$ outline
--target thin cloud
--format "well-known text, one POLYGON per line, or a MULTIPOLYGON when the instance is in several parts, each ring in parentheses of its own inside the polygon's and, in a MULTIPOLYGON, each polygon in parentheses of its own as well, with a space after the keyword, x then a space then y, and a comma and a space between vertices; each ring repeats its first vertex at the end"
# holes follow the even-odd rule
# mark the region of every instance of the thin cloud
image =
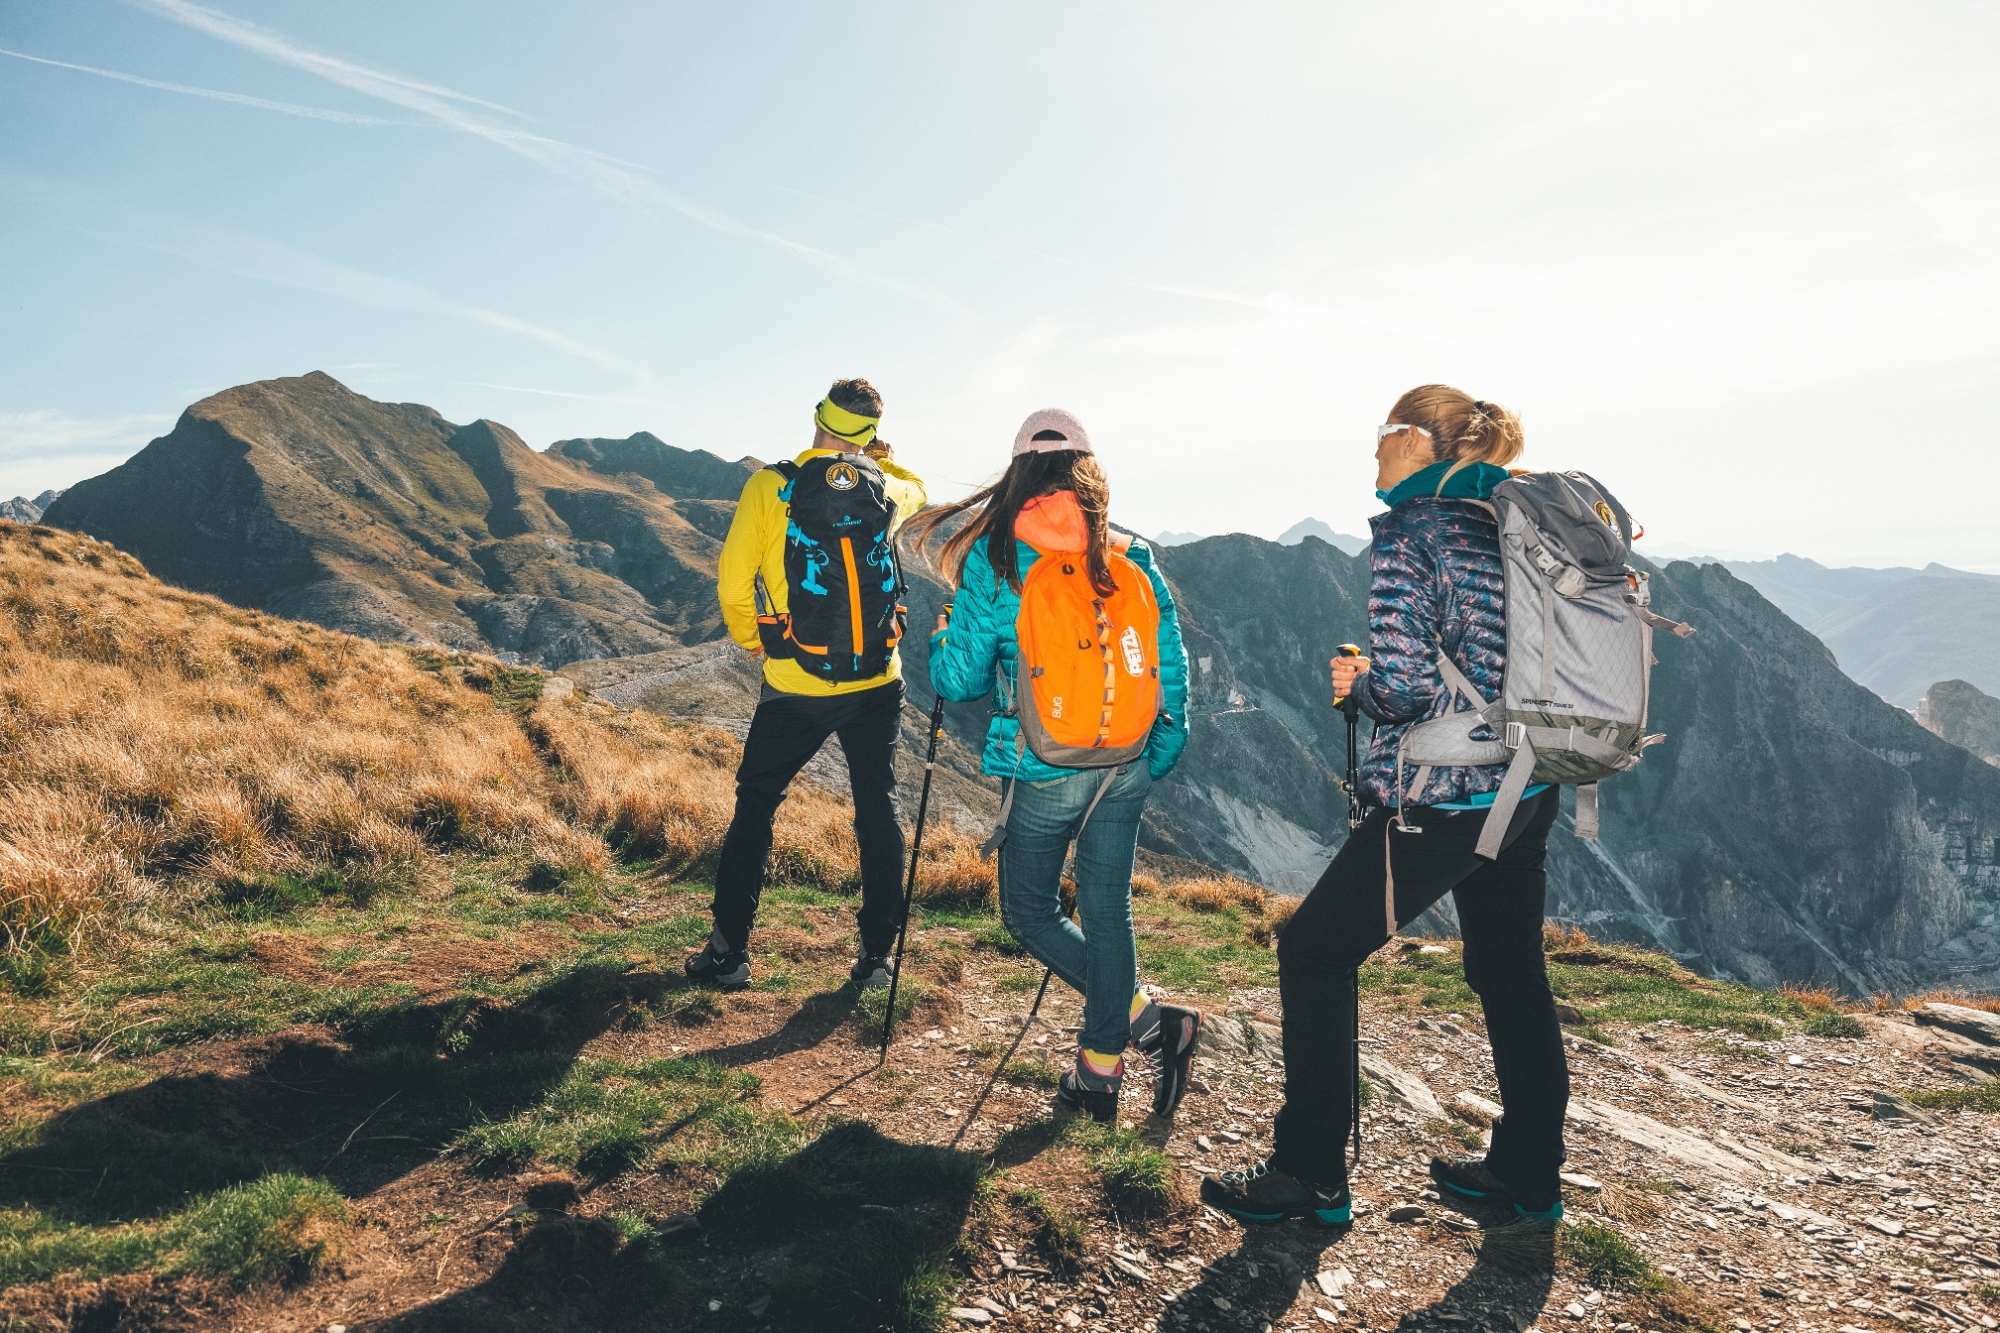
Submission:
POLYGON ((619 160, 578 145, 493 122, 466 109, 471 105, 518 116, 507 108, 447 89, 316 52, 272 31, 187 0, 129 0, 167 18, 225 42, 356 91, 428 116, 445 127, 488 141, 560 175, 642 210, 665 208, 718 232, 757 241, 820 264, 850 280, 878 284, 930 304, 950 306, 946 299, 874 273, 839 256, 748 225, 646 178, 619 160))
POLYGON ((139 86, 305 118, 348 124, 371 125, 407 125, 411 123, 267 99, 225 91, 172 83, 80 64, 40 57, 0 47, 0 55, 52 67, 75 71, 139 86))
POLYGON ((191 229, 169 240, 154 233, 105 237, 113 242, 163 253, 211 269, 241 277, 323 294, 359 305, 443 317, 487 326, 543 345, 648 383, 653 378, 648 370, 583 341, 505 313, 466 303, 408 281, 354 269, 258 235, 191 229))
POLYGON ((20 459, 102 455, 127 452, 148 439, 172 418, 163 414, 135 414, 93 419, 73 417, 58 410, 45 409, 14 413, 0 413, 0 462, 12 462, 20 459))

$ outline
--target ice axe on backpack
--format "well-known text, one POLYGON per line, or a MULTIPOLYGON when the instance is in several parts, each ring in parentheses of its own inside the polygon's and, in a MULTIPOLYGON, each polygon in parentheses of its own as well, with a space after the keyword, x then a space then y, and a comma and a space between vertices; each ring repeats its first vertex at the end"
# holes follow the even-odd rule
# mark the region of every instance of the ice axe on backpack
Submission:
MULTIPOLYGON (((1333 699, 1333 706, 1344 715, 1346 723, 1346 777, 1343 787, 1347 796, 1347 822, 1350 833, 1362 823, 1364 812, 1358 785, 1358 734, 1359 700, 1351 693, 1333 699)), ((1352 975, 1354 1021, 1351 1076, 1352 1100, 1351 1110, 1354 1147, 1353 1165, 1358 1165, 1360 1158, 1361 1130, 1361 1069, 1359 1056, 1360 1026, 1359 1003, 1360 999, 1359 970, 1357 966, 1352 975)), ((1362 651, 1358 645, 1348 643, 1337 646, 1336 654, 1341 657, 1362 657, 1362 651)))
POLYGON ((895 945, 895 951, 881 1044, 882 1058, 886 1060, 909 921, 937 753, 944 726, 945 699, 940 692, 936 698, 930 721, 929 736, 923 780, 910 853, 903 904, 895 945))

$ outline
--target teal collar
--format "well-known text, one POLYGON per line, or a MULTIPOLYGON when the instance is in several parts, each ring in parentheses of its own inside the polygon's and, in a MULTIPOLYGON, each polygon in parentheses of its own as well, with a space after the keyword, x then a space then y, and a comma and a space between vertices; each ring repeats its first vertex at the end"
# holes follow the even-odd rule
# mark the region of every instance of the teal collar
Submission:
POLYGON ((1403 501, 1421 495, 1438 495, 1446 498, 1485 500, 1499 484, 1511 476, 1507 468, 1487 463, 1475 463, 1461 467, 1446 478, 1453 464, 1443 460, 1425 468, 1405 479, 1389 491, 1376 491, 1377 497, 1392 508, 1403 501))

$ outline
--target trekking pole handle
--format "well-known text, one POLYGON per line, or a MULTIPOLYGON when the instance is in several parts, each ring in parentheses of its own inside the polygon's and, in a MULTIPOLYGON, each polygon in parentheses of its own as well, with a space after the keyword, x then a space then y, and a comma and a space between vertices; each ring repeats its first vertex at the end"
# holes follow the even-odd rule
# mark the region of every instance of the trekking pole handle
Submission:
MULTIPOLYGON (((1350 694, 1338 695, 1333 699, 1333 707, 1352 716, 1358 711, 1358 701, 1350 694)), ((1335 651, 1337 658, 1361 658, 1365 661, 1363 651, 1357 644, 1345 643, 1338 646, 1335 651)))

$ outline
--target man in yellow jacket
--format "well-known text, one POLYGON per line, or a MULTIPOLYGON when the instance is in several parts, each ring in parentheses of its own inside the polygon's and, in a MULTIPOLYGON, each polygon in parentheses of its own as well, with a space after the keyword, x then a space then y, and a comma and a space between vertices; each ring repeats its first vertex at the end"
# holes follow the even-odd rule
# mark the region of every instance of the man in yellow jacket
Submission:
POLYGON ((685 963, 688 977, 734 990, 751 984, 748 940, 763 886, 776 812, 791 781, 831 735, 838 734, 849 770, 862 879, 859 956, 850 976, 864 988, 889 985, 906 849, 896 806, 894 762, 904 695, 897 647, 903 621, 893 543, 899 525, 927 503, 923 482, 894 461, 890 447, 876 436, 883 401, 866 379, 837 380, 815 409, 812 445, 791 462, 760 470, 745 485, 719 560, 718 595, 725 624, 738 645, 762 660, 763 684, 738 773, 736 808, 718 860, 710 942, 685 963))

